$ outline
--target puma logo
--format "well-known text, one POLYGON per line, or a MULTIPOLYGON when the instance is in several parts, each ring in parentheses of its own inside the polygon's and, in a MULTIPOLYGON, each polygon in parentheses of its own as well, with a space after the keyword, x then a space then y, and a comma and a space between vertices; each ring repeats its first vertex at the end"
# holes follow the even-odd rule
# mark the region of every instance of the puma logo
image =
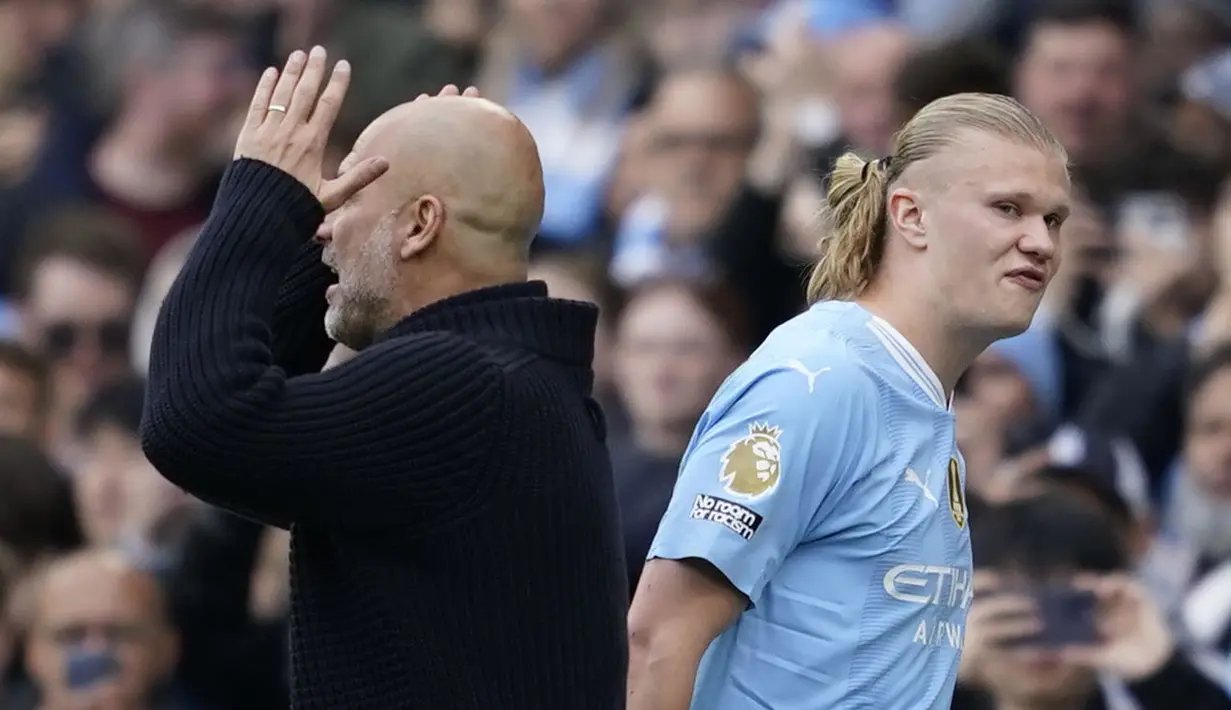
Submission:
POLYGON ((809 393, 813 393, 816 379, 818 377, 832 368, 826 367, 816 371, 810 371, 799 359, 792 359, 787 363, 787 367, 806 376, 808 383, 808 389, 809 393))
POLYGON ((928 485, 930 481, 931 470, 929 469, 925 475, 925 477, 921 479, 918 473, 911 468, 907 467, 905 471, 904 476, 905 480, 913 485, 917 486, 922 491, 923 497, 932 504, 934 508, 939 509, 939 504, 938 499, 930 489, 928 485))

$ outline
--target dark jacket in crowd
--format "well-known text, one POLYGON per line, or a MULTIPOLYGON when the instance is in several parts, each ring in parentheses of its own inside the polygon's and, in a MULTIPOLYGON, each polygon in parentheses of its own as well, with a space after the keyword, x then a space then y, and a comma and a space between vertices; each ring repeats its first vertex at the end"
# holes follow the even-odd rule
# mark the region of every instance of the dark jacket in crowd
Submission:
MULTIPOLYGON (((1140 710, 1231 710, 1231 698, 1219 685, 1208 678, 1181 653, 1177 652, 1153 675, 1124 687, 1140 710)), ((997 710, 995 702, 985 694, 958 686, 951 710, 997 710)), ((1092 693, 1082 710, 1112 710, 1115 706, 1100 688, 1092 693)))
POLYGON ((549 299, 542 283, 508 285, 471 292, 431 305, 406 318, 350 362, 320 374, 331 346, 322 330, 325 288, 332 279, 311 241, 325 214, 306 188, 282 171, 246 159, 231 165, 207 225, 163 307, 154 336, 142 439, 147 456, 167 478, 208 502, 292 532, 291 703, 296 709, 621 708, 624 700, 627 592, 614 493, 600 410, 591 398, 593 342, 598 312, 592 306, 549 299))

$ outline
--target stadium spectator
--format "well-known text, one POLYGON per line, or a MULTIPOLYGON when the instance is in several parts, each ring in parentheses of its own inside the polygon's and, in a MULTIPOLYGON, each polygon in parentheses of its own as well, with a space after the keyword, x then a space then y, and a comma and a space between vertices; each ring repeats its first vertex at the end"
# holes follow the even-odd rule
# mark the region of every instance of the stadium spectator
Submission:
POLYGON ((1048 491, 993 507, 972 525, 980 541, 975 554, 976 573, 955 710, 999 710, 1022 707, 1137 708, 1144 710, 1169 710, 1177 707, 1210 709, 1231 707, 1231 698, 1214 682, 1201 673, 1177 646, 1161 608, 1153 601, 1144 585, 1125 574, 1131 564, 1122 542, 1100 513, 1059 491, 1048 491))
POLYGON ((151 576, 133 567, 117 553, 86 551, 52 563, 39 574, 26 660, 40 697, 38 707, 48 710, 71 710, 82 706, 104 710, 184 710, 193 707, 169 685, 179 653, 179 638, 171 625, 162 592, 151 576))
POLYGON ((757 137, 760 120, 755 89, 746 79, 729 71, 709 69, 684 69, 664 76, 646 111, 649 155, 642 197, 631 205, 616 232, 611 268, 612 279, 626 287, 644 278, 668 275, 703 276, 707 271, 703 243, 737 189, 757 137))
POLYGON ((21 436, 43 444, 46 440, 48 411, 50 403, 50 378, 49 367, 45 359, 31 350, 14 342, 0 341, 0 433, 21 436))
POLYGON ((25 345, 41 353, 51 364, 50 446, 54 456, 71 456, 70 444, 72 417, 92 390, 107 379, 130 369, 128 351, 132 314, 146 259, 134 235, 111 215, 97 208, 81 207, 48 214, 17 268, 14 293, 21 322, 21 337, 25 345))
POLYGON ((650 281, 633 290, 619 317, 614 346, 615 383, 630 420, 627 435, 612 441, 611 454, 621 512, 631 593, 635 589, 645 557, 670 498, 680 460, 690 440, 694 423, 720 384, 749 352, 750 345, 746 326, 740 322, 738 302, 733 302, 730 293, 718 286, 669 280, 650 281))
MULTIPOLYGON (((176 505, 154 526, 154 537, 99 531, 115 525, 106 490, 121 491, 130 511, 179 494, 141 483, 149 465, 131 451, 136 379, 146 375, 155 314, 193 246, 238 129, 236 119, 263 65, 281 65, 290 51, 320 44, 353 63, 352 84, 322 162, 331 178, 363 128, 385 110, 448 84, 476 84, 527 122, 543 153, 547 205, 530 272, 554 295, 598 304, 594 380, 621 479, 627 567, 634 577, 678 457, 645 453, 644 432, 668 409, 672 441, 691 436, 689 392, 716 387, 729 349, 753 346, 805 307, 804 285, 827 216, 821 208, 834 157, 849 148, 880 156, 889 135, 925 103, 968 90, 1014 95, 1042 117, 1070 150, 1075 205, 1059 239, 1062 259, 1030 332, 987 353, 957 390, 954 409, 977 553, 987 518, 1024 494, 1053 493, 1102 517, 1197 667, 1224 682, 1231 665, 1231 580, 1221 522, 1231 507, 1219 486, 1221 386, 1231 326, 1231 18, 1226 0, 357 0, 0 0, 0 592, 14 615, 0 625, 1 710, 31 710, 25 638, 38 567, 82 545, 82 526, 145 563, 156 562, 184 642, 175 678, 200 710, 278 710, 288 703, 286 535, 204 504, 176 505), (653 336, 661 344, 703 340, 710 349, 684 358, 630 357, 635 339, 653 336), (1146 499, 1125 492, 1134 457, 1145 467, 1146 499), (699 296, 718 280, 730 285, 724 305, 699 296)), ((1144 710, 1129 694, 1098 695, 1113 710, 1144 710)), ((357 353, 339 344, 325 365, 335 369, 357 353)), ((1081 546, 1067 539, 1053 553, 1069 560, 1081 546)), ((295 344, 274 360, 298 360, 305 349, 295 344)), ((1045 678, 1026 667, 1018 690, 1045 678)))
POLYGON ((135 376, 126 376, 103 384, 85 403, 77 418, 75 432, 79 461, 74 478, 77 511, 88 543, 96 548, 120 547, 149 570, 158 570, 166 566, 183 528, 182 508, 187 502, 186 496, 160 476, 142 453, 138 433, 145 393, 144 381, 135 376))

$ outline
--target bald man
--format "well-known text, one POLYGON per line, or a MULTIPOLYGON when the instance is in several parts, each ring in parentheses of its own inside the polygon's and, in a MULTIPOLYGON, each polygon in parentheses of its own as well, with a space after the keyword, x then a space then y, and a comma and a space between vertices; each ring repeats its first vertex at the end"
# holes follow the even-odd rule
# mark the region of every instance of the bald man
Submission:
POLYGON ((106 551, 84 551, 68 556, 53 563, 39 575, 30 637, 26 647, 26 664, 39 689, 44 710, 71 710, 79 707, 100 710, 157 710, 181 706, 166 688, 179 656, 179 638, 170 624, 162 592, 154 578, 133 566, 118 554, 106 551))
POLYGON ((321 155, 349 77, 349 65, 340 61, 318 102, 326 55, 319 48, 263 75, 211 218, 162 309, 153 342, 143 441, 147 456, 167 478, 209 502, 292 531, 292 701, 295 709, 547 709, 622 708, 626 663, 626 586, 602 415, 591 396, 596 307, 548 298, 542 282, 526 283, 528 246, 543 212, 543 184, 537 149, 523 124, 499 106, 454 88, 389 110, 364 131, 333 181, 321 177, 321 155), (322 373, 334 340, 359 354, 322 373))

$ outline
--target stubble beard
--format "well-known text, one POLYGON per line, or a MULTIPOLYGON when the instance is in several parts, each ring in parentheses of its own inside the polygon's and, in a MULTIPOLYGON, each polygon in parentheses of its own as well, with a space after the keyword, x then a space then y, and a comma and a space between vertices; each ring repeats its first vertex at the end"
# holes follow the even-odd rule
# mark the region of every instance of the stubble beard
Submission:
POLYGON ((372 309, 360 304, 365 303, 370 299, 356 299, 349 293, 338 289, 338 303, 330 304, 325 315, 325 329, 328 336, 333 340, 357 352, 369 346, 375 337, 374 315, 372 309))

